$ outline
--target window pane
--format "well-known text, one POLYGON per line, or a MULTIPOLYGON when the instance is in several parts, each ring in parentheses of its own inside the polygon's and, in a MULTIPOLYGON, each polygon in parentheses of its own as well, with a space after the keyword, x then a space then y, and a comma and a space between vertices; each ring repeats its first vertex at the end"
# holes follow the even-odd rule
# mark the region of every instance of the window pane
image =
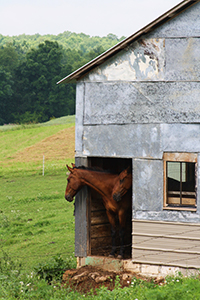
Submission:
POLYGON ((168 161, 166 165, 167 170, 166 175, 167 173, 167 204, 173 206, 192 206, 196 205, 195 179, 195 163, 185 162, 170 162, 168 161))
POLYGON ((173 178, 174 179, 180 181, 180 162, 167 162, 167 177, 173 178))

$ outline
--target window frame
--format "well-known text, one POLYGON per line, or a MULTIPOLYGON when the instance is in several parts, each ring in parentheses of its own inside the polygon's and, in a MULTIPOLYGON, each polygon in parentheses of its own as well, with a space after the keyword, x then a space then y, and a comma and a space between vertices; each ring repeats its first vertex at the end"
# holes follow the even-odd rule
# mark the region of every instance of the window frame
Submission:
MULTIPOLYGON (((167 202, 168 199, 167 194, 167 162, 190 162, 195 163, 195 169, 196 171, 197 169, 197 153, 181 153, 176 152, 176 153, 169 152, 165 152, 164 154, 163 152, 163 160, 164 180, 163 182, 164 194, 163 209, 174 210, 179 210, 196 211, 197 209, 197 197, 196 199, 196 203, 195 207, 185 206, 170 206, 167 202)), ((195 178, 197 182, 197 175, 195 170, 195 177, 195 178)))

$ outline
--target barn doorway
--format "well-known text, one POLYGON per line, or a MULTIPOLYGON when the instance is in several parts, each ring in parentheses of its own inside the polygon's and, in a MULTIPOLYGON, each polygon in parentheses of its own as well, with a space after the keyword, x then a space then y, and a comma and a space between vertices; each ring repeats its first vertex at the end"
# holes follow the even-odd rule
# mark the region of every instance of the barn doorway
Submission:
MULTIPOLYGON (((111 249, 111 227, 107 217, 106 212, 101 197, 98 193, 93 190, 90 190, 89 205, 88 215, 89 233, 89 244, 88 255, 109 256, 111 249)), ((132 171, 132 159, 110 158, 106 158, 92 157, 88 159, 88 167, 98 167, 112 172, 119 173, 123 170, 129 166, 132 171)), ((131 258, 132 240, 132 209, 128 212, 126 228, 125 237, 125 251, 124 258, 126 259, 131 258)), ((117 237, 116 241, 117 247, 118 253, 119 251, 120 242, 119 237, 119 231, 117 227, 117 237)), ((132 200, 132 191, 130 191, 129 196, 132 200)))

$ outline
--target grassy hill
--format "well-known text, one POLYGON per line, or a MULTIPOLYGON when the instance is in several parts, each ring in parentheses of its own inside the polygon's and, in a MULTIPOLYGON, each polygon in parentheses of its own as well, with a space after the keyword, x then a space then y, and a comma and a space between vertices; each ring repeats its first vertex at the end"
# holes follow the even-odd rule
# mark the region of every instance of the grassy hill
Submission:
POLYGON ((74 230, 73 203, 67 203, 64 197, 64 193, 66 186, 66 163, 74 162, 74 153, 75 145, 74 141, 75 123, 75 116, 59 118, 43 124, 21 126, 9 125, 0 127, 0 188, 1 192, 0 199, 0 243, 1 247, 0 258, 5 254, 23 263, 23 268, 30 271, 36 265, 56 255, 61 255, 65 258, 69 258, 74 262, 74 230), (43 174, 43 156, 44 158, 44 177, 43 174))

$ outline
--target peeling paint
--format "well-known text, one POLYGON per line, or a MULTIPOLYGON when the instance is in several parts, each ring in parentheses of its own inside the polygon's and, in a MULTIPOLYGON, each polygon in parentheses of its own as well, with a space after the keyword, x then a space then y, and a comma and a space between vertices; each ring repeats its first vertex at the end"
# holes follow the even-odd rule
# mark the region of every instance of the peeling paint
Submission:
POLYGON ((121 54, 116 56, 89 73, 89 75, 85 77, 84 81, 112 81, 123 80, 127 81, 142 80, 154 80, 163 79, 163 74, 165 62, 165 43, 164 39, 149 39, 145 41, 142 40, 135 42, 120 53, 121 54))

